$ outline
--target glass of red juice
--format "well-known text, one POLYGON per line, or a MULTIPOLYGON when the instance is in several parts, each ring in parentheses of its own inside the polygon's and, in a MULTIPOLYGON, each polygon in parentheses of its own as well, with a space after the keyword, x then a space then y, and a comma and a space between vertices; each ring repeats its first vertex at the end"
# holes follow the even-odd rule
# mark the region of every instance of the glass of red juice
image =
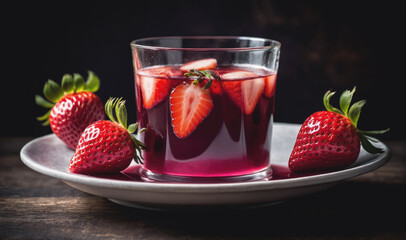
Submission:
POLYGON ((139 39, 131 42, 135 79, 135 92, 137 111, 137 120, 141 128, 146 128, 139 136, 141 141, 148 147, 142 152, 143 162, 141 173, 144 178, 164 182, 228 182, 258 180, 269 177, 271 173, 270 162, 271 140, 275 98, 275 88, 281 43, 274 40, 250 37, 236 37, 199 36, 195 37, 159 37, 139 39))

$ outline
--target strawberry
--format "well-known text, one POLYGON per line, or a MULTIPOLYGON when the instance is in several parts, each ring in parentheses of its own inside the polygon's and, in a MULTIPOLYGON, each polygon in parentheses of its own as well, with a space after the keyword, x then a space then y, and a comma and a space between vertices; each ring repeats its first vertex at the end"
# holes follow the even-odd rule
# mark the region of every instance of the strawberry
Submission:
POLYGON ((140 153, 142 149, 145 149, 145 145, 135 138, 130 134, 137 130, 138 124, 132 124, 127 127, 127 112, 125 106, 125 102, 120 99, 114 99, 110 98, 106 103, 105 109, 107 114, 111 121, 105 120, 101 120, 93 123, 86 128, 80 138, 78 145, 70 162, 69 169, 71 173, 92 174, 117 173, 128 167, 133 158, 138 163, 142 162, 137 152, 140 153), (118 122, 114 119, 113 111, 114 107, 118 122))
POLYGON ((44 115, 37 118, 40 121, 44 121, 42 125, 46 125, 50 124, 52 130, 70 149, 75 149, 77 145, 80 136, 86 127, 93 122, 104 119, 104 109, 103 104, 99 97, 93 93, 99 89, 99 79, 93 72, 89 71, 87 82, 78 74, 71 75, 69 74, 64 74, 61 87, 54 81, 50 80, 45 84, 43 92, 46 99, 38 95, 35 96, 35 100, 37 104, 46 108, 52 108, 44 115))
POLYGON ((172 124, 174 131, 175 135, 180 138, 184 138, 190 135, 197 127, 208 115, 211 111, 213 107, 213 103, 209 92, 206 87, 202 87, 198 80, 196 80, 192 83, 185 83, 177 86, 173 91, 170 96, 170 107, 172 120, 172 124))
POLYGON ((273 75, 271 75, 265 78, 265 92, 264 92, 266 97, 271 97, 273 96, 275 92, 276 78, 277 75, 275 74, 273 75))
MULTIPOLYGON (((222 95, 223 90, 222 92, 221 82, 218 80, 212 78, 211 80, 212 82, 210 88, 209 87, 210 92, 216 95, 222 95)), ((203 80, 202 84, 205 85, 207 84, 209 80, 203 80)))
POLYGON ((264 79, 258 77, 258 75, 253 72, 247 71, 237 71, 224 74, 221 76, 222 80, 222 89, 229 95, 233 102, 243 110, 245 114, 251 114, 254 110, 261 95, 264 89, 265 85, 264 79))
POLYGON ((180 70, 184 72, 188 72, 190 70, 195 69, 199 71, 202 70, 211 70, 216 68, 217 66, 217 60, 213 58, 207 58, 209 59, 204 59, 193 61, 183 64, 180 68, 180 70))
MULTIPOLYGON (((142 92, 142 102, 145 108, 149 109, 153 107, 162 101, 169 93, 169 89, 177 86, 180 81, 172 80, 167 80, 172 77, 178 77, 182 76, 182 72, 177 68, 166 66, 162 67, 147 68, 140 70, 138 74, 137 73, 135 77, 136 85, 139 86, 142 92)), ((137 102, 137 107, 141 112, 141 102, 137 102)))
POLYGON ((146 109, 149 109, 153 107, 162 101, 168 94, 171 87, 171 82, 169 81, 165 78, 156 78, 144 76, 140 78, 140 88, 141 88, 143 104, 146 109))
POLYGON ((220 77, 215 71, 211 70, 203 70, 191 69, 183 75, 190 77, 196 77, 195 80, 196 80, 207 89, 209 89, 211 93, 218 95, 222 95, 222 89, 220 80, 222 79, 220 77))
POLYGON ((169 66, 158 66, 160 67, 145 68, 141 70, 140 70, 139 74, 142 76, 146 76, 156 78, 165 78, 182 77, 183 73, 178 68, 169 66))
POLYGON ((377 148, 371 144, 370 140, 373 140, 365 134, 380 134, 389 130, 375 131, 362 131, 357 129, 357 123, 360 115, 361 109, 365 103, 365 99, 355 103, 350 107, 351 100, 356 88, 351 91, 347 90, 343 92, 340 98, 340 110, 331 106, 329 102, 331 97, 336 93, 328 91, 324 96, 324 104, 327 110, 314 113, 305 120, 299 132, 292 152, 289 159, 289 167, 292 172, 309 172, 335 170, 347 167, 355 162, 358 157, 360 150, 361 143, 366 151, 374 154, 382 152, 382 149, 377 148))

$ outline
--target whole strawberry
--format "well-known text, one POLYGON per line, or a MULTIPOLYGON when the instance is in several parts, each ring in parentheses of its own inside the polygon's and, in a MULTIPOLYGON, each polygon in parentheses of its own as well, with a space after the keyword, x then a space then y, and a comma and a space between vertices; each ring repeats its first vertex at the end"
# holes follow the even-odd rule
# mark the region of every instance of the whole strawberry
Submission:
POLYGON ((380 134, 389 130, 375 131, 362 131, 357 129, 357 125, 361 110, 366 101, 362 100, 355 103, 350 107, 355 88, 351 91, 347 90, 343 92, 340 98, 340 109, 335 108, 330 105, 330 98, 336 93, 328 91, 324 96, 323 100, 327 111, 316 112, 307 118, 299 131, 295 145, 289 159, 289 167, 292 172, 305 172, 324 171, 341 169, 347 167, 357 160, 360 150, 360 144, 367 152, 375 154, 382 152, 382 149, 377 148, 371 144, 372 139, 365 134, 380 134))
POLYGON ((138 124, 132 124, 127 127, 127 112, 125 106, 125 102, 120 99, 114 99, 110 98, 105 104, 106 113, 111 121, 105 120, 98 121, 88 126, 80 137, 78 145, 70 162, 69 170, 73 173, 92 174, 113 173, 117 173, 128 167, 133 158, 137 163, 141 163, 141 159, 137 153, 141 154, 141 150, 146 146, 130 134, 137 130, 138 124), (113 109, 116 111, 117 121, 113 114, 113 109))
POLYGON ((70 149, 75 149, 77 145, 80 136, 86 127, 93 122, 105 119, 103 104, 99 97, 93 93, 97 91, 99 87, 99 79, 93 72, 89 71, 88 78, 86 82, 81 75, 77 74, 71 75, 66 73, 63 77, 61 86, 52 80, 48 80, 44 87, 43 92, 46 99, 38 95, 35 96, 35 100, 38 105, 47 108, 52 108, 44 115, 37 118, 40 121, 44 121, 42 125, 46 125, 50 124, 52 130, 70 149))

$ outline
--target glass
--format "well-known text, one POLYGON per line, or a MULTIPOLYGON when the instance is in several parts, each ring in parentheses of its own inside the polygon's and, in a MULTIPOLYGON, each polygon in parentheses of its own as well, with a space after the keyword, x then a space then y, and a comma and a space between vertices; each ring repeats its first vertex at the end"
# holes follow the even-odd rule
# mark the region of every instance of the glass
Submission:
POLYGON ((144 163, 142 168, 142 175, 148 179, 173 182, 223 182, 257 180, 271 175, 270 160, 271 141, 275 96, 275 88, 281 43, 269 39, 246 37, 221 37, 201 36, 199 37, 160 37, 139 39, 131 42, 135 79, 135 93, 137 108, 137 121, 146 131, 140 134, 140 138, 148 147, 143 152, 144 163))

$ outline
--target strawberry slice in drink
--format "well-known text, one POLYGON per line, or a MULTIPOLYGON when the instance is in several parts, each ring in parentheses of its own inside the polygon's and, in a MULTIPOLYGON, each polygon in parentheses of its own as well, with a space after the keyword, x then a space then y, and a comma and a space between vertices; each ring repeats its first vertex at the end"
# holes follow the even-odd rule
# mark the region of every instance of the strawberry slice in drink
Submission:
POLYGON ((183 64, 180 68, 181 71, 183 72, 187 72, 190 70, 195 69, 199 71, 202 70, 211 70, 216 68, 217 66, 217 60, 213 58, 207 58, 209 59, 205 59, 193 61, 183 64))
POLYGON ((170 96, 170 107, 172 120, 172 124, 174 131, 175 135, 180 138, 184 138, 190 135, 197 127, 208 115, 211 111, 213 107, 213 103, 209 91, 198 84, 186 84, 186 83, 177 86, 173 91, 170 96))
POLYGON ((275 92, 276 78, 277 75, 275 74, 273 75, 271 75, 265 78, 265 96, 267 97, 271 97, 273 96, 275 92))
POLYGON ((167 95, 171 86, 170 81, 163 79, 148 77, 141 77, 140 82, 141 89, 142 93, 143 104, 146 109, 149 109, 153 107, 162 101, 167 95))
POLYGON ((168 94, 171 87, 172 81, 168 80, 169 77, 174 76, 180 76, 181 72, 174 69, 170 67, 154 67, 156 68, 145 69, 141 70, 139 81, 136 83, 140 85, 142 94, 143 104, 146 109, 150 109, 162 101, 168 94))
POLYGON ((222 95, 222 90, 220 81, 220 77, 216 71, 207 69, 203 70, 192 69, 187 72, 183 74, 186 76, 193 77, 202 84, 201 85, 210 90, 210 92, 216 95, 222 95))
POLYGON ((259 77, 258 75, 253 72, 249 71, 236 71, 224 74, 221 76, 222 80, 222 88, 229 96, 236 105, 240 107, 245 114, 251 114, 254 110, 260 97, 263 92, 265 87, 265 83, 264 78, 259 77))
MULTIPOLYGON (((218 95, 222 95, 222 89, 220 81, 213 78, 211 78, 212 82, 210 87, 209 89, 211 93, 218 95)), ((202 83, 203 87, 206 83, 207 85, 208 80, 204 80, 202 83)))

